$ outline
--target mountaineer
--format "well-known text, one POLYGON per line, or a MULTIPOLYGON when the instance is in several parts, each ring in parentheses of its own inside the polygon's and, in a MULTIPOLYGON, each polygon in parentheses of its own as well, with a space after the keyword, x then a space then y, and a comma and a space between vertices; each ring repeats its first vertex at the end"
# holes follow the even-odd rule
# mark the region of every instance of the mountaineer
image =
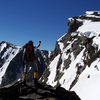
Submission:
POLYGON ((23 48, 23 54, 22 58, 23 64, 23 69, 22 80, 26 82, 27 80, 27 76, 29 67, 31 67, 33 70, 33 72, 34 84, 37 84, 38 82, 38 73, 39 75, 38 70, 37 61, 36 54, 35 50, 40 47, 41 42, 40 40, 37 46, 34 46, 34 43, 31 39, 28 43, 27 42, 23 48))

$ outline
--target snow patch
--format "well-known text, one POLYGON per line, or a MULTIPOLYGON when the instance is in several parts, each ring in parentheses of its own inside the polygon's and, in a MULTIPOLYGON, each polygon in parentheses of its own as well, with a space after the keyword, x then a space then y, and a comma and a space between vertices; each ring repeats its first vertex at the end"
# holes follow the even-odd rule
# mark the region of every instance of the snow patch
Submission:
POLYGON ((78 28, 77 32, 79 32, 83 35, 89 34, 86 36, 88 37, 89 36, 93 36, 91 37, 95 36, 99 36, 100 32, 100 22, 91 22, 86 24, 85 24, 81 26, 78 28))
POLYGON ((49 66, 50 67, 49 72, 50 70, 50 74, 48 78, 47 84, 52 85, 50 86, 54 86, 58 83, 54 81, 56 76, 57 69, 57 65, 60 57, 60 54, 56 56, 54 60, 53 60, 49 66))

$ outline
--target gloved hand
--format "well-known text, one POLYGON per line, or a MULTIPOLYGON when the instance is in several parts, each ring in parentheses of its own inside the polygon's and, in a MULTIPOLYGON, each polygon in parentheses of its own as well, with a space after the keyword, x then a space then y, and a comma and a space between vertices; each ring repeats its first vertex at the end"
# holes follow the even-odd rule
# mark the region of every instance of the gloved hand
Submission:
POLYGON ((41 41, 39 41, 39 44, 41 44, 41 41))

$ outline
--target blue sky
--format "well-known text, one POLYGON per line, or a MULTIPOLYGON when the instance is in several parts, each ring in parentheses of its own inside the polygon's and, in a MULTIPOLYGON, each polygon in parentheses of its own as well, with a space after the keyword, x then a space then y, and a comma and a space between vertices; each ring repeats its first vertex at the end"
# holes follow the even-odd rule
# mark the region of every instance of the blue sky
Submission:
POLYGON ((67 19, 70 17, 82 15, 88 10, 100 10, 100 0, 97 1, 93 0, 0 0, 0 41, 7 41, 20 46, 23 46, 27 41, 31 40, 35 41, 34 42, 36 46, 39 40, 43 41, 42 42, 40 49, 51 50, 53 50, 55 46, 56 40, 62 36, 66 31, 67 33, 67 19))

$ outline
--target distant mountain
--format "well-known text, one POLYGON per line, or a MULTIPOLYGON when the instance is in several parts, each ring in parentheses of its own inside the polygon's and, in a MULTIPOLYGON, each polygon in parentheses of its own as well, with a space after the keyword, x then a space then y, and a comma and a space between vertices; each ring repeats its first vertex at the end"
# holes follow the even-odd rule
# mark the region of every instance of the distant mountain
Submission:
POLYGON ((62 37, 57 40, 56 45, 54 50, 51 54, 48 68, 45 71, 42 78, 42 82, 44 82, 55 87, 59 86, 63 87, 68 90, 74 90, 79 96, 82 100, 99 100, 100 98, 99 92, 100 84, 100 11, 87 11, 84 15, 80 16, 76 16, 68 19, 68 28, 69 26, 68 32, 63 35, 62 37))
MULTIPOLYGON (((13 44, 9 43, 5 41, 2 41, 0 44, 0 82, 1 86, 3 86, 11 83, 15 81, 20 79, 21 78, 23 66, 22 61, 22 47, 17 46, 13 44)), ((44 50, 39 50, 38 48, 36 52, 37 56, 37 63, 39 67, 39 75, 41 76, 46 66, 46 64, 45 60, 48 60, 48 53, 49 55, 48 51, 44 50)), ((29 76, 33 76, 33 74, 31 71, 29 76)))
MULTIPOLYGON (((6 72, 8 69, 8 67, 10 63, 13 59, 19 52, 20 51, 20 47, 14 45, 10 43, 8 43, 4 41, 3 40, 0 44, 0 85, 2 83, 2 79, 6 78, 5 77, 6 72)), ((14 72, 9 73, 11 74, 14 72)), ((16 66, 13 67, 16 68, 16 66)), ((11 78, 10 77, 10 79, 11 79, 11 78)))

